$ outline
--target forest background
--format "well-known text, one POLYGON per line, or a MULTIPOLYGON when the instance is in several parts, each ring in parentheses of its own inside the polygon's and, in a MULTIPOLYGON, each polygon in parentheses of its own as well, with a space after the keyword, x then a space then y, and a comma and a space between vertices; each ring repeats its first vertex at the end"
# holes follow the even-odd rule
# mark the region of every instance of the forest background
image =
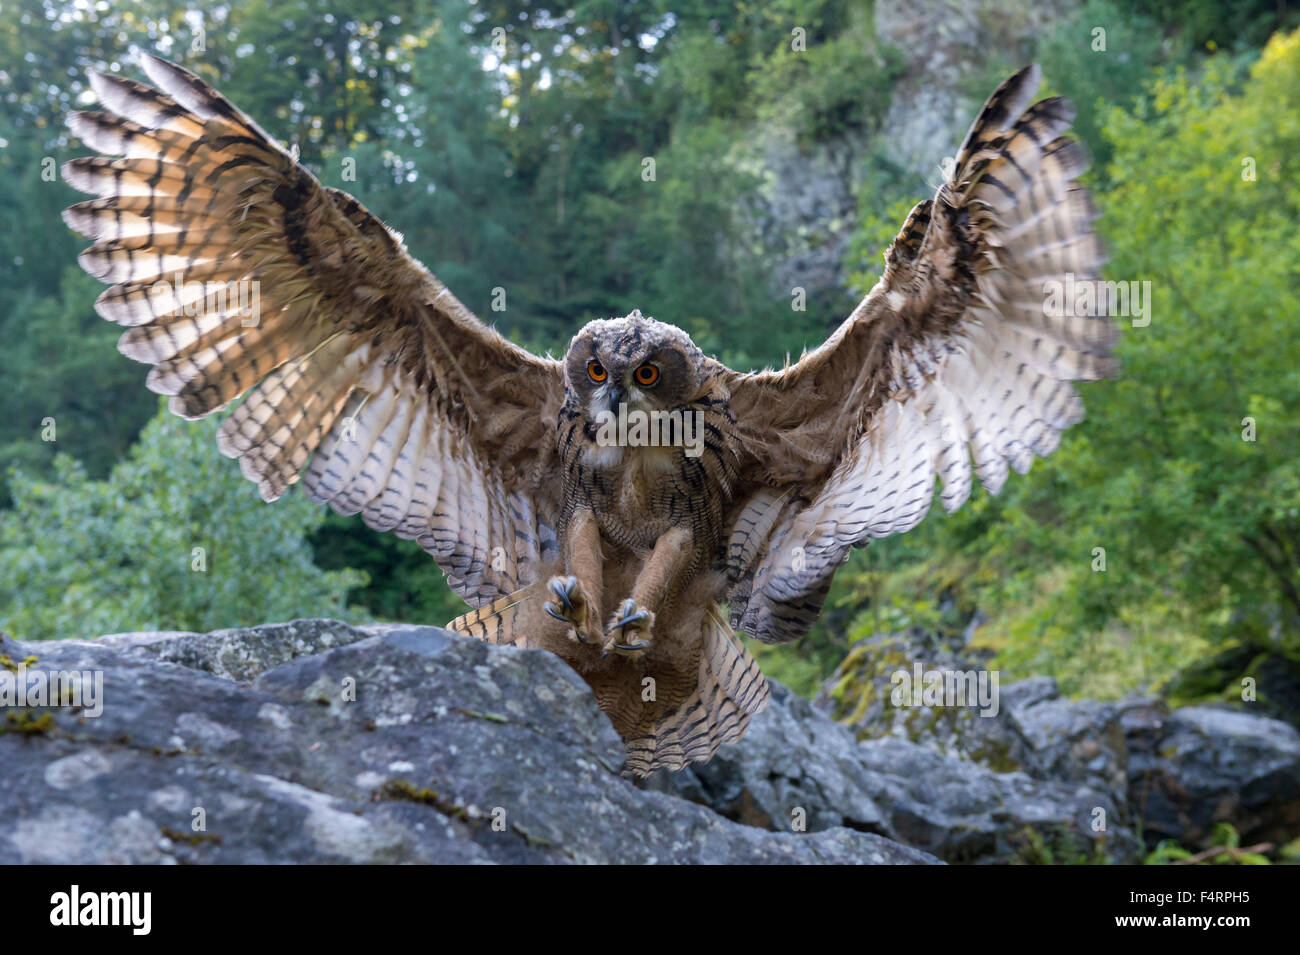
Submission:
POLYGON ((1110 258, 1107 278, 1151 283, 1149 325, 1123 320, 1120 379, 1084 388, 1087 415, 1052 457, 948 517, 937 507, 915 532, 853 552, 813 633, 795 646, 761 649, 765 670, 810 695, 860 640, 910 629, 979 649, 1010 679, 1048 673, 1069 693, 1103 698, 1161 688, 1177 700, 1240 696, 1240 679, 1266 660, 1295 676, 1300 652, 1300 352, 1295 343, 1300 264, 1300 12, 1276 0, 1096 0, 1080 3, 823 0, 593 0, 558 6, 512 0, 239 0, 200 10, 167 0, 3 0, 0 12, 0 484, 0 628, 21 639, 85 637, 134 629, 206 630, 303 616, 444 623, 464 609, 419 547, 317 508, 296 491, 270 507, 214 447, 215 421, 187 423, 164 414, 91 306, 100 286, 75 266, 83 241, 64 226, 58 212, 81 197, 58 178, 58 165, 87 151, 62 125, 67 111, 91 105, 85 71, 106 68, 141 77, 134 52, 152 50, 198 72, 285 143, 326 183, 348 190, 405 236, 409 248, 482 317, 525 346, 558 355, 583 322, 636 309, 686 328, 705 351, 740 369, 778 363, 820 343, 876 279, 883 251, 914 202, 931 194, 979 104, 1004 76, 1030 60, 1043 63, 1046 94, 1073 98, 1110 258))

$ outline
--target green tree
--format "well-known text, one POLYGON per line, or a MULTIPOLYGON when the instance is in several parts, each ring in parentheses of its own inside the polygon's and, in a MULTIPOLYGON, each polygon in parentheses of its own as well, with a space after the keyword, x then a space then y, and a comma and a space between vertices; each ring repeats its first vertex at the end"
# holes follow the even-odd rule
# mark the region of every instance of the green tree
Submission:
POLYGON ((344 599, 348 589, 366 582, 356 571, 322 571, 314 563, 305 535, 323 519, 322 510, 294 491, 272 506, 262 503, 255 489, 215 447, 216 420, 183 422, 163 410, 148 425, 126 459, 104 481, 90 480, 79 463, 64 454, 55 459, 55 475, 47 481, 12 472, 13 509, 0 512, 0 627, 20 639, 85 638, 125 630, 175 629, 199 631, 307 616, 351 618, 344 599))

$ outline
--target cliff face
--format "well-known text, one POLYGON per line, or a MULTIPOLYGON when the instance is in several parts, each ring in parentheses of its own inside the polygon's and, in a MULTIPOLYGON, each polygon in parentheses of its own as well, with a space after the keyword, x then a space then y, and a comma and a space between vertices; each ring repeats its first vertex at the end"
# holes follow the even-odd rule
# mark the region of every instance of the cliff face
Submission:
POLYGON ((79 707, 34 705, 7 707, 0 742, 0 761, 11 784, 0 789, 0 863, 247 863, 528 862, 925 863, 935 858, 877 835, 836 828, 812 833, 774 832, 729 821, 708 808, 672 796, 638 790, 618 774, 624 746, 583 682, 559 660, 542 652, 495 648, 435 628, 383 626, 357 629, 329 621, 300 622, 209 634, 125 634, 88 642, 22 644, 5 639, 0 657, 33 687, 54 673, 102 674, 102 692, 79 707))
POLYGON ((882 130, 893 158, 909 171, 931 182, 938 182, 939 164, 945 156, 952 156, 974 118, 976 110, 1002 79, 990 61, 1005 61, 1017 70, 1031 51, 1031 38, 1044 36, 1078 6, 1059 0, 1036 2, 980 0, 876 0, 874 25, 882 41, 904 54, 904 73, 894 88, 882 130))
MULTIPOLYGON (((1062 0, 1028 3, 985 0, 875 0, 874 31, 883 47, 899 58, 899 73, 889 92, 889 104, 877 129, 851 129, 813 144, 801 143, 793 122, 771 116, 741 139, 745 146, 744 166, 759 171, 767 185, 754 207, 756 240, 781 247, 773 271, 773 287, 784 294, 797 285, 812 293, 840 289, 845 281, 844 257, 858 218, 859 203, 871 157, 876 154, 913 181, 919 195, 929 195, 941 178, 940 163, 954 154, 983 100, 1004 77, 990 61, 996 57, 1018 68, 1030 53, 1032 38, 1043 36, 1073 8, 1062 0)), ((882 95, 877 90, 863 91, 863 97, 882 95)))

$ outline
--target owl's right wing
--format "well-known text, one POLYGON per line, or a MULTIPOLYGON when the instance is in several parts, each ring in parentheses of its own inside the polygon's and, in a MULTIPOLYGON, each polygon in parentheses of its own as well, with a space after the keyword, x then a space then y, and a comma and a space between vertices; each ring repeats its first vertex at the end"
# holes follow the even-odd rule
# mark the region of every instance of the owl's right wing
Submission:
POLYGON ((130 358, 153 365, 146 385, 169 399, 172 412, 193 420, 243 399, 220 428, 218 442, 269 502, 300 479, 311 499, 417 542, 433 556, 457 592, 475 607, 534 581, 540 563, 554 558, 557 509, 555 421, 563 396, 562 367, 514 345, 478 321, 438 280, 407 254, 400 238, 349 195, 323 186, 260 127, 199 78, 167 61, 147 56, 144 69, 161 90, 116 76, 92 73, 92 85, 109 113, 73 113, 68 124, 85 143, 108 156, 73 160, 63 168, 68 183, 100 197, 68 208, 64 221, 96 242, 79 257, 83 269, 111 286, 95 304, 103 318, 126 327, 118 348, 130 358))
POLYGON ((733 626, 766 641, 787 641, 805 633, 820 611, 833 575, 852 547, 912 529, 929 510, 939 478, 943 504, 950 513, 967 500, 975 477, 996 494, 1011 468, 1021 472, 1058 446, 1061 431, 1082 418, 1082 404, 1071 383, 1112 374, 1115 330, 1104 293, 1067 303, 1071 290, 1106 292, 1094 285, 1104 258, 1086 191, 1073 181, 1087 166, 1081 148, 1064 134, 1074 115, 1069 103, 1056 97, 1029 105, 1040 78, 1033 66, 1008 79, 990 98, 959 151, 953 172, 934 199, 916 206, 888 252, 883 278, 825 344, 784 370, 732 376, 730 401, 743 448, 740 472, 752 477, 734 520, 727 561, 734 586, 729 597, 733 626))

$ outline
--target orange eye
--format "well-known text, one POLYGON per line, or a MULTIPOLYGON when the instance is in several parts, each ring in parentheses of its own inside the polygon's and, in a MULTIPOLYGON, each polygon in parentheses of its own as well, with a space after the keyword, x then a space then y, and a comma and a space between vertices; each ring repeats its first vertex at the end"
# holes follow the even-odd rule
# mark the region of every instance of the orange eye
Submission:
POLYGON ((602 383, 607 379, 608 375, 607 370, 597 361, 593 359, 588 363, 587 367, 588 375, 593 382, 602 383))
POLYGON ((654 385, 658 381, 660 374, 659 368, 649 362, 638 367, 633 375, 638 384, 646 387, 654 385))

